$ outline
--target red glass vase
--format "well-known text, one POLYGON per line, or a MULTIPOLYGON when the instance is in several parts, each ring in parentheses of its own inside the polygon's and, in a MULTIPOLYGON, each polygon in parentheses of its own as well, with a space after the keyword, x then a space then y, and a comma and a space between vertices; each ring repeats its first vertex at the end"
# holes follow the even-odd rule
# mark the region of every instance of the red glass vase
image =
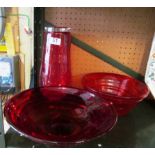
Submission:
POLYGON ((41 64, 39 82, 39 86, 69 86, 70 84, 71 79, 70 62, 70 49, 71 41, 70 28, 60 27, 45 27, 43 43, 42 60, 41 64))

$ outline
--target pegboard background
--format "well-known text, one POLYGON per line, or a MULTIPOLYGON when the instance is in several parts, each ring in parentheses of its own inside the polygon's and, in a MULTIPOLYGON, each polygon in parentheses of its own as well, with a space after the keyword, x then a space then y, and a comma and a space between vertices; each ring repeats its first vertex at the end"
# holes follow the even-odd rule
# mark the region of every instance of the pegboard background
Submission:
MULTIPOLYGON (((153 35, 155 31, 155 8, 45 8, 45 20, 57 26, 67 26, 72 28, 72 35, 84 42, 97 49, 116 60, 125 65, 129 67, 140 74, 144 75, 147 61, 151 45, 153 35)), ((85 73, 94 72, 113 72, 117 73, 126 74, 125 73, 97 58, 76 46, 72 44, 71 50, 72 72, 73 77, 73 81, 72 85, 77 87, 81 87, 81 78, 85 73)))

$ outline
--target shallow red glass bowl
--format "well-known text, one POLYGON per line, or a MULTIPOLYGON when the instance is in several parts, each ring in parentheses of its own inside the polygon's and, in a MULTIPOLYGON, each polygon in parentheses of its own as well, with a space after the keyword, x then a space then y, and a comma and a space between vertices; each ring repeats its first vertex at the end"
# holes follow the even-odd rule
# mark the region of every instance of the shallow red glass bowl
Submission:
POLYGON ((85 75, 82 80, 83 86, 90 91, 99 93, 103 98, 113 102, 114 105, 118 113, 118 115, 124 115, 131 111, 137 104, 137 103, 141 101, 146 97, 148 96, 149 92, 149 91, 146 85, 143 83, 131 77, 128 77, 128 76, 111 73, 91 73, 85 75))
POLYGON ((93 93, 87 91, 74 88, 60 87, 42 87, 40 88, 30 89, 16 95, 7 102, 6 101, 4 112, 7 122, 16 130, 20 133, 34 141, 40 142, 46 144, 74 144, 84 142, 96 137, 104 134, 110 130, 115 124, 117 119, 117 115, 112 105, 108 102, 102 99, 98 96, 93 93))

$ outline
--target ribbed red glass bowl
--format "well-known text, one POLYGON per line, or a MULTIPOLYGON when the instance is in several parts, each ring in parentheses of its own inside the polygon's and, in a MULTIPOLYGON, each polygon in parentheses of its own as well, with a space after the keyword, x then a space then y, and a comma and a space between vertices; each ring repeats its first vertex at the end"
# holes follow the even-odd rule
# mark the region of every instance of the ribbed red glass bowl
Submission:
POLYGON ((148 96, 149 92, 149 91, 146 85, 143 83, 131 77, 128 77, 128 76, 111 73, 89 73, 91 74, 87 74, 83 77, 82 81, 84 88, 92 92, 95 92, 99 94, 105 99, 109 101, 113 102, 119 116, 124 115, 125 115, 133 109, 137 104, 137 103, 141 101, 148 96))
POLYGON ((110 103, 102 99, 97 95, 88 91, 78 89, 74 88, 60 87, 41 87, 27 90, 20 93, 16 95, 12 98, 6 102, 4 112, 7 122, 18 132, 29 138, 34 141, 46 144, 50 144, 67 145, 72 145, 80 143, 85 142, 91 139, 102 135, 108 132, 115 124, 117 119, 117 115, 115 109, 110 103))

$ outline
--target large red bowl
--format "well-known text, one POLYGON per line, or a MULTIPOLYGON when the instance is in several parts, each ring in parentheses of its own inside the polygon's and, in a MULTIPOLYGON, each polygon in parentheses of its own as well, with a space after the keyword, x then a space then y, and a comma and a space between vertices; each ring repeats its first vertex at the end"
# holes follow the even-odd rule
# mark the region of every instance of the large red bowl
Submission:
POLYGON ((111 73, 91 73, 85 75, 82 80, 83 86, 90 91, 95 92, 101 95, 103 98, 109 100, 107 101, 112 101, 117 111, 119 116, 124 115, 125 115, 133 109, 137 104, 137 103, 141 101, 148 96, 149 92, 149 91, 146 85, 143 83, 131 77, 128 77, 128 76, 111 73))
POLYGON ((102 99, 98 96, 93 93, 87 91, 74 88, 58 87, 44 87, 40 88, 37 88, 24 91, 22 93, 18 94, 6 102, 4 112, 7 122, 16 130, 20 133, 34 141, 46 144, 61 144, 59 145, 75 144, 87 141, 93 138, 97 137, 106 133, 115 125, 117 119, 117 115, 112 105, 108 102, 102 99))

